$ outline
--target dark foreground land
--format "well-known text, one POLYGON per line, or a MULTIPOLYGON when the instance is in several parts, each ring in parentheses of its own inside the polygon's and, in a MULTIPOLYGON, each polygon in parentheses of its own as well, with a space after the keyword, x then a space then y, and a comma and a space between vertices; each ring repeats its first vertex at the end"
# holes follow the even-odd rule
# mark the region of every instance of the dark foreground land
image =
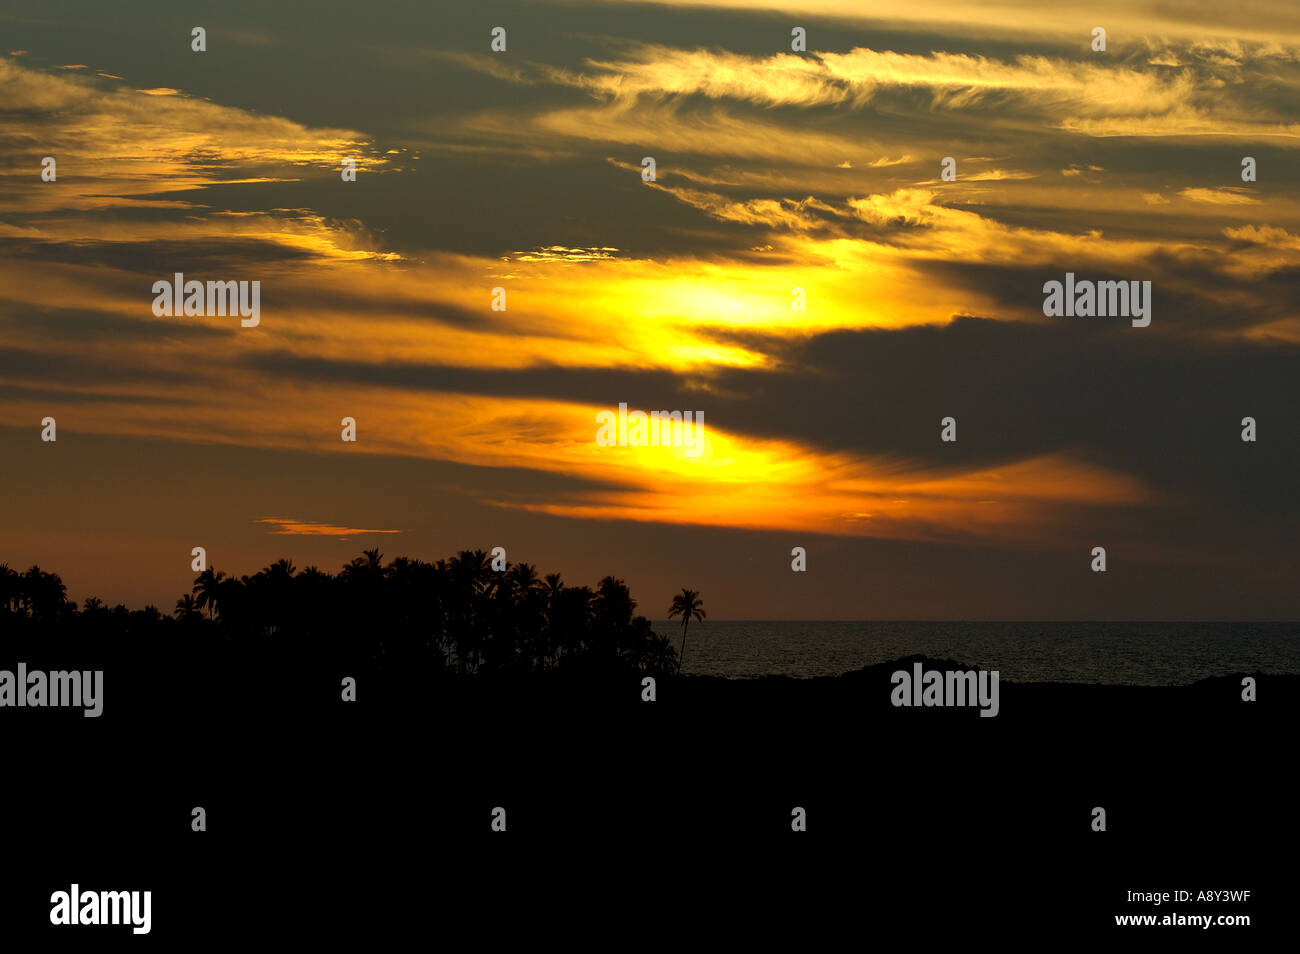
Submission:
MULTIPOLYGON (((998 717, 981 719, 977 709, 897 708, 890 703, 892 671, 912 668, 913 658, 830 679, 737 681, 659 675, 654 703, 642 701, 644 672, 612 669, 457 677, 403 666, 312 662, 310 656, 227 650, 117 663, 105 649, 104 714, 89 720, 78 710, 2 709, 6 873, 0 920, 7 930, 48 930, 49 894, 70 884, 153 890, 153 934, 123 942, 167 946, 194 936, 238 940, 256 936, 335 941, 352 934, 385 951, 401 936, 462 949, 531 937, 614 950, 695 930, 703 918, 734 945, 779 936, 817 951, 852 929, 860 940, 902 935, 925 949, 938 932, 975 938, 1129 936, 1149 945, 1158 928, 1115 927, 1115 914, 1251 914, 1251 928, 1211 928, 1203 933, 1240 946, 1284 926, 1295 882, 1295 731, 1300 704, 1300 677, 1256 674, 1258 702, 1243 702, 1241 675, 1170 688, 1000 683, 998 717), (1126 902, 1127 891, 1250 890, 1248 903, 1143 905, 1126 902), (341 700, 342 677, 357 678, 357 701, 341 700), (206 808, 207 832, 191 831, 193 807, 206 808), (807 832, 790 830, 795 807, 807 812, 807 832), (1106 810, 1106 832, 1091 830, 1095 807, 1106 810), (496 807, 506 809, 507 831, 490 828, 496 807)), ((54 647, 11 645, 0 667, 77 668, 54 647)), ((966 669, 959 661, 922 660, 926 669, 966 669)), ((1180 943, 1202 929, 1168 927, 1180 943)))

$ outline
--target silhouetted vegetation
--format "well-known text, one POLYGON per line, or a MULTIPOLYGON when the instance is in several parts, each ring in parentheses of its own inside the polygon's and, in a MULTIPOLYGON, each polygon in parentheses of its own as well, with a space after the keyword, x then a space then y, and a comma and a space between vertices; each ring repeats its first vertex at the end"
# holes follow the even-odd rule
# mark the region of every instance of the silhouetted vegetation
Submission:
POLYGON ((683 636, 682 649, 678 662, 678 671, 684 658, 688 623, 693 619, 703 621, 706 616, 702 601, 697 591, 684 588, 680 594, 675 595, 667 616, 671 619, 681 615, 683 636))
POLYGON ((498 573, 484 551, 463 551, 449 561, 426 562, 399 557, 386 564, 378 550, 367 550, 334 575, 311 565, 300 571, 285 558, 251 576, 232 577, 210 567, 195 578, 191 593, 180 596, 170 616, 151 605, 138 611, 88 598, 80 609, 68 599, 60 576, 33 567, 20 573, 0 563, 0 631, 79 641, 166 640, 214 642, 253 650, 267 658, 309 652, 313 658, 362 663, 385 669, 417 668, 449 677, 493 672, 619 670, 664 674, 676 671, 676 654, 667 639, 656 634, 645 617, 633 615, 637 605, 623 581, 608 575, 594 587, 565 585, 558 573, 541 578, 528 563, 511 564, 498 573))

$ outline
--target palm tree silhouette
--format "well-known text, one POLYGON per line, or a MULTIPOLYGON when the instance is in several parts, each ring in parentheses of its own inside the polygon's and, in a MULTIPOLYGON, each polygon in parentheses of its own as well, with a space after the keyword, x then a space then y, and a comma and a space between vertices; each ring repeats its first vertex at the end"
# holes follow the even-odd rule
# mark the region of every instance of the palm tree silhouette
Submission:
POLYGON ((447 569, 451 603, 448 624, 449 634, 455 642, 457 669, 461 675, 475 671, 481 658, 485 634, 481 631, 484 621, 478 617, 483 608, 480 604, 480 598, 487 590, 497 575, 491 569, 491 561, 487 553, 481 550, 466 551, 458 553, 449 563, 447 569))
MULTIPOLYGON (((121 604, 110 608, 96 597, 86 597, 82 612, 68 599, 62 578, 34 567, 21 573, 0 562, 0 634, 70 633, 75 638, 105 635, 139 641, 139 646, 174 633, 220 644, 221 651, 246 650, 286 661, 305 648, 331 665, 372 665, 399 679, 429 666, 449 678, 503 672, 562 670, 553 678, 602 678, 615 667, 661 675, 677 668, 670 638, 656 634, 623 581, 608 575, 595 587, 566 585, 558 572, 543 577, 532 563, 507 564, 505 572, 493 572, 489 555, 481 550, 462 551, 453 558, 432 563, 399 556, 386 566, 379 550, 369 550, 334 575, 311 565, 299 573, 290 559, 281 559, 248 577, 205 567, 165 615, 155 605, 134 611, 121 604)), ((670 614, 683 616, 683 653, 689 621, 705 618, 697 592, 684 590, 670 614)))
POLYGON ((679 615, 682 617, 683 641, 681 653, 678 658, 677 669, 680 672, 685 650, 688 623, 693 618, 703 621, 706 616, 702 602, 697 591, 683 588, 682 592, 674 597, 668 613, 669 620, 679 615))
MULTIPOLYGON (((186 620, 199 615, 197 607, 197 602, 195 598, 192 594, 185 594, 176 601, 175 608, 173 615, 178 619, 186 620)), ((90 607, 89 597, 86 601, 88 611, 90 607)), ((96 603, 100 602, 96 599, 96 603)))
POLYGON ((20 575, 6 563, 0 565, 0 611, 8 613, 17 611, 20 601, 20 575))
POLYGON ((209 567, 199 574, 194 583, 192 592, 196 597, 196 608, 200 610, 207 608, 210 620, 217 610, 222 591, 222 585, 226 574, 209 567))
POLYGON ((65 613, 75 612, 76 606, 66 600, 66 588, 58 574, 42 572, 38 566, 33 565, 20 577, 21 593, 21 603, 20 608, 34 620, 45 622, 52 622, 62 618, 65 613))
POLYGON ((526 596, 543 587, 534 565, 527 563, 520 563, 512 565, 506 576, 510 577, 519 594, 526 596))

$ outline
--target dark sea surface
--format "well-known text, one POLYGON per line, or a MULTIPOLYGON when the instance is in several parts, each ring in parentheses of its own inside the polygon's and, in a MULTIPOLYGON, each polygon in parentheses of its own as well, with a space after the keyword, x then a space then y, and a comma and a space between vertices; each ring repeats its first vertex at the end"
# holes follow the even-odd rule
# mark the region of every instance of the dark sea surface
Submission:
MULTIPOLYGON (((707 620, 689 625, 683 673, 746 679, 770 674, 803 677, 834 675, 918 653, 999 671, 1002 679, 1025 682, 1067 682, 1152 685, 1184 685, 1208 677, 1239 672, 1300 673, 1300 622, 955 622, 731 621, 707 620)), ((680 652, 682 635, 680 621, 655 621, 654 630, 670 638, 680 652)))

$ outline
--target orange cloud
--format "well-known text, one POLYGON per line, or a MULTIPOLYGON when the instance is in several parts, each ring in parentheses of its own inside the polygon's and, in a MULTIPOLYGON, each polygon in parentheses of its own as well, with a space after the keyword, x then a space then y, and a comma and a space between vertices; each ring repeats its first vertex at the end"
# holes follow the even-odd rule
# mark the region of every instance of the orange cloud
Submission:
POLYGON ((329 536, 344 539, 363 534, 394 534, 403 532, 398 530, 380 530, 353 528, 328 524, 308 522, 282 518, 262 518, 254 522, 270 525, 275 528, 267 531, 275 535, 329 536))
POLYGON ((0 176, 28 178, 44 154, 58 158, 59 188, 7 189, 0 201, 0 212, 88 209, 133 205, 167 207, 166 201, 142 198, 161 192, 176 193, 239 178, 248 168, 289 167, 338 168, 344 155, 355 159, 359 169, 381 170, 391 164, 361 132, 339 129, 314 129, 281 117, 258 115, 183 94, 171 88, 136 90, 78 73, 59 74, 27 68, 12 60, 0 60, 0 90, 8 111, 0 115, 0 176), (42 144, 34 153, 32 142, 42 144))

